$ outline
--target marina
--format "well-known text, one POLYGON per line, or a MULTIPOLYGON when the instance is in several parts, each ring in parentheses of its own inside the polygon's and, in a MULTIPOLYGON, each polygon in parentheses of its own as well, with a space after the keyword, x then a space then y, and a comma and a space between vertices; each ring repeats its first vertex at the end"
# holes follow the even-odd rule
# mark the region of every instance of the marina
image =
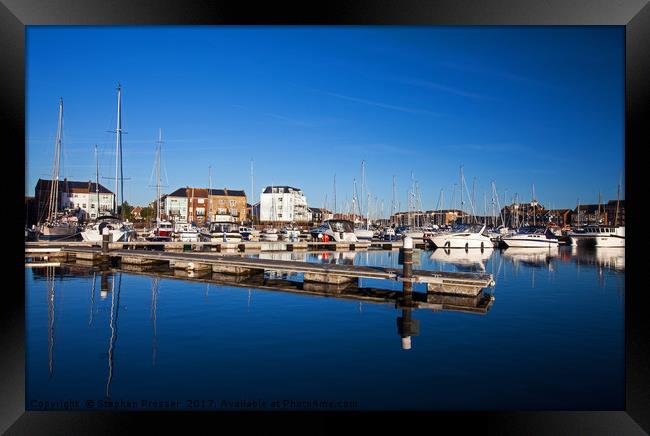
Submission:
POLYGON ((27 26, 26 159, 24 227, 26 410, 56 410, 62 397, 87 410, 521 410, 624 410, 626 402, 625 272, 624 117, 624 29, 619 26, 543 26, 530 32, 525 27, 345 26, 326 27, 110 26, 27 26))

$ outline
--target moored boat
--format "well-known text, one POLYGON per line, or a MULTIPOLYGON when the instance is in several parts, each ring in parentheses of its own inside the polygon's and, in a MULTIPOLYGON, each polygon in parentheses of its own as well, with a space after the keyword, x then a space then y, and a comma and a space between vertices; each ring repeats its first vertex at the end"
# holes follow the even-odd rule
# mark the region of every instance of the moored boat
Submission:
POLYGON ((558 243, 558 239, 553 232, 549 228, 533 227, 525 227, 515 234, 503 237, 501 240, 507 247, 523 247, 527 248, 542 247, 548 248, 551 247, 557 247, 558 243))
POLYGON ((492 248, 493 244, 489 237, 484 233, 486 225, 482 224, 460 224, 448 232, 442 232, 431 236, 427 238, 428 242, 438 248, 463 248, 467 249, 472 248, 492 248))

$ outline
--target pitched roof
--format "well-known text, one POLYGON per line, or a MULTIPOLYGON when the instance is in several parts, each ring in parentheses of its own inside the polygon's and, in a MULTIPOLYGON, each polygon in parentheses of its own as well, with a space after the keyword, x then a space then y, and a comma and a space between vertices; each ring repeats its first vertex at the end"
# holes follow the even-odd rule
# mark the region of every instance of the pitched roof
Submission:
MULTIPOLYGON (((65 179, 59 181, 58 187, 60 192, 72 192, 95 193, 97 185, 95 182, 87 181, 73 181, 65 179)), ((51 188, 52 180, 40 179, 37 182, 35 190, 42 190, 49 191, 51 188)), ((114 193, 99 183, 99 193, 112 194, 114 193)))
MULTIPOLYGON (((174 197, 188 197, 188 194, 191 194, 194 189, 194 196, 202 196, 202 194, 207 194, 208 188, 201 188, 183 187, 185 188, 180 188, 168 195, 174 197)), ((245 197, 246 195, 244 190, 232 190, 226 188, 222 189, 210 189, 210 195, 217 196, 241 196, 245 197)))
POLYGON ((223 189, 211 189, 210 191, 210 195, 229 196, 241 196, 245 197, 246 195, 244 190, 232 190, 225 188, 223 189))
POLYGON ((277 192, 284 193, 288 193, 292 191, 302 191, 301 189, 289 186, 267 186, 263 192, 264 193, 272 193, 272 189, 275 189, 279 191, 277 192))

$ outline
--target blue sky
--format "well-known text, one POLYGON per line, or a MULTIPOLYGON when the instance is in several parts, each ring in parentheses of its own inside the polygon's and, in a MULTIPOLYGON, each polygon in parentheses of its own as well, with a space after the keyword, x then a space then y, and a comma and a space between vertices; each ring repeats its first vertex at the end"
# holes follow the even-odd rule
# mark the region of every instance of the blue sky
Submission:
MULTIPOLYGON (((29 26, 26 35, 26 195, 33 195, 36 180, 51 175, 59 96, 64 99, 63 174, 72 180, 95 180, 94 144, 99 145, 100 177, 111 177, 115 170, 115 130, 117 82, 122 84, 123 109, 125 198, 129 203, 144 205, 156 195, 152 175, 158 129, 163 128, 164 193, 182 186, 207 186, 210 164, 213 187, 250 190, 250 162, 253 158, 256 199, 265 185, 292 185, 303 189, 311 206, 333 205, 333 178, 336 173, 338 210, 352 199, 353 177, 360 181, 361 161, 365 160, 368 191, 391 212, 392 176, 396 176, 399 209, 406 210, 412 172, 419 185, 423 209, 435 208, 443 188, 445 208, 451 207, 453 184, 459 184, 459 169, 462 164, 469 191, 475 186, 478 213, 483 211, 483 191, 491 198, 490 182, 495 181, 502 205, 505 196, 529 200, 533 183, 537 198, 548 207, 575 207, 576 203, 597 202, 599 190, 604 200, 615 199, 618 180, 624 175, 624 27, 431 27, 427 26, 327 27, 181 27, 75 27, 29 26)), ((99 182, 113 190, 114 181, 103 179, 99 182)))

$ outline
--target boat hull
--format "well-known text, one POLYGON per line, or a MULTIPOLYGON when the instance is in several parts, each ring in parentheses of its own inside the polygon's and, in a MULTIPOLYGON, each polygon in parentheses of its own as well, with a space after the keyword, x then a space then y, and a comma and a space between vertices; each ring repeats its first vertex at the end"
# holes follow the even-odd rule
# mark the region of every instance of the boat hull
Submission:
POLYGON ((517 238, 507 237, 502 239, 503 244, 508 247, 527 248, 535 248, 539 247, 544 248, 550 248, 558 246, 558 240, 550 239, 517 238))
MULTIPOLYGON (((131 235, 134 233, 129 231, 115 230, 109 230, 108 233, 110 236, 110 242, 124 242, 132 239, 131 235)), ((81 236, 83 241, 92 242, 102 242, 103 238, 103 234, 95 229, 89 229, 81 232, 81 236)))
POLYGON ((359 241, 372 241, 374 234, 373 230, 357 229, 354 232, 354 233, 356 237, 359 241))
POLYGON ((52 226, 42 226, 39 233, 39 240, 50 241, 54 240, 58 240, 66 238, 70 238, 70 239, 78 233, 78 230, 76 226, 59 226, 56 225, 52 226))
POLYGON ((493 248, 493 242, 487 237, 480 235, 471 235, 467 236, 453 235, 437 235, 429 238, 430 243, 439 248, 493 248))

